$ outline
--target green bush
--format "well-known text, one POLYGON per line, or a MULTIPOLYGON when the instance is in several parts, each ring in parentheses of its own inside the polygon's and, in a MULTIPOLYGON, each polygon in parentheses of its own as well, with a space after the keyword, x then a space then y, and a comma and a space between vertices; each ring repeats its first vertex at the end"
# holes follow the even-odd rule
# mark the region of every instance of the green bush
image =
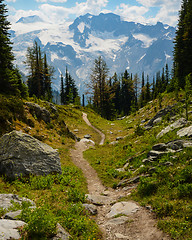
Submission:
POLYGON ((29 183, 30 181, 30 188, 34 190, 47 189, 51 189, 52 186, 54 182, 54 176, 50 175, 46 175, 48 176, 30 176, 29 183))
POLYGON ((61 217, 62 221, 62 225, 67 229, 68 229, 71 234, 75 237, 74 239, 84 240, 97 239, 101 239, 101 238, 98 227, 95 222, 88 217, 84 208, 81 203, 75 203, 77 204, 72 204, 66 209, 62 209, 59 214, 61 217))
POLYGON ((180 184, 178 187, 178 194, 179 198, 190 197, 191 199, 192 195, 192 183, 187 183, 185 184, 180 184))
POLYGON ((70 202, 75 202, 73 203, 81 202, 81 203, 85 202, 86 199, 85 194, 86 193, 81 192, 79 188, 76 187, 74 188, 71 187, 71 189, 70 187, 67 193, 67 200, 70 202))
POLYGON ((56 228, 57 220, 53 214, 45 207, 38 207, 34 209, 29 209, 28 207, 24 207, 21 214, 21 219, 27 223, 28 224, 24 227, 24 231, 28 233, 27 234, 28 239, 48 239, 56 233, 56 228))
POLYGON ((157 191, 158 185, 155 181, 153 181, 150 179, 146 178, 142 178, 140 183, 138 187, 138 193, 141 197, 148 196, 149 196, 153 194, 157 191))
POLYGON ((135 135, 141 136, 144 135, 145 129, 143 128, 138 124, 135 130, 135 135))

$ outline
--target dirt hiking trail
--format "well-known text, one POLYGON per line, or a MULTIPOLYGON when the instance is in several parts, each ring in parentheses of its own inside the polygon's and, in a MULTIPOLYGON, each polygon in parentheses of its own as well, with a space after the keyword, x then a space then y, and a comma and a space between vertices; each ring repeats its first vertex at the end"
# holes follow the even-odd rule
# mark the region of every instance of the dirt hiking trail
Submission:
MULTIPOLYGON (((133 201, 121 202, 121 198, 129 195, 132 190, 127 190, 119 189, 115 190, 110 188, 106 188, 101 182, 96 172, 90 165, 83 157, 83 151, 87 150, 90 146, 94 146, 94 142, 90 140, 82 138, 80 142, 76 142, 75 149, 71 149, 71 157, 75 165, 79 167, 82 171, 87 181, 89 194, 87 195, 87 199, 96 206, 97 210, 97 214, 93 217, 101 230, 103 234, 103 239, 108 240, 121 240, 125 239, 130 240, 169 240, 170 238, 156 227, 157 222, 156 222, 154 214, 145 208, 142 207, 133 201)), ((98 133, 101 137, 100 145, 103 145, 105 140, 105 135, 99 130, 93 126, 92 126, 87 117, 87 113, 83 113, 83 120, 98 133)))

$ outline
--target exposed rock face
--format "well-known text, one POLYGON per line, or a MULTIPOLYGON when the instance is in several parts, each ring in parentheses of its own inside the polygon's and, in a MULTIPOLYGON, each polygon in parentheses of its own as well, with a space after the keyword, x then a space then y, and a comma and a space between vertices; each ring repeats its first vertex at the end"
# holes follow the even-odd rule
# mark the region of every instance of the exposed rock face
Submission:
POLYGON ((181 137, 185 137, 183 136, 187 137, 191 137, 192 135, 192 124, 191 126, 184 128, 180 129, 177 133, 178 136, 181 137))
POLYGON ((38 119, 45 121, 47 123, 51 122, 50 121, 50 112, 45 108, 41 107, 37 104, 29 102, 24 103, 28 106, 30 111, 33 116, 35 115, 38 119))
POLYGON ((46 144, 43 143, 29 135, 21 132, 15 131, 11 131, 13 132, 3 135, 0 139, 0 175, 6 175, 9 179, 13 179, 18 176, 26 176, 30 174, 37 175, 46 175, 52 173, 61 173, 61 170, 59 154, 56 149, 54 149, 46 144))
POLYGON ((163 129, 157 136, 157 138, 159 138, 163 136, 165 134, 175 129, 180 128, 185 126, 188 122, 185 118, 181 118, 179 119, 172 124, 163 129))
POLYGON ((162 117, 168 114, 170 114, 170 116, 174 116, 175 114, 174 106, 176 106, 174 105, 172 106, 168 106, 165 108, 161 110, 150 120, 149 121, 147 124, 145 124, 144 128, 147 129, 148 129, 152 128, 155 124, 156 123, 162 120, 159 120, 163 118, 162 117))

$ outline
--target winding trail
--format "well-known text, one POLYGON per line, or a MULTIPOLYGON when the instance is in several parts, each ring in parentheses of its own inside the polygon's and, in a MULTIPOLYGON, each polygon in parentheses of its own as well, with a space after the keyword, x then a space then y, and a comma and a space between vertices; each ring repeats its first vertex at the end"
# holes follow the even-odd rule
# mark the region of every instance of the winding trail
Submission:
MULTIPOLYGON (((128 204, 128 208, 129 214, 126 216, 121 216, 114 218, 108 215, 112 213, 112 205, 117 202, 123 197, 128 196, 132 190, 120 189, 115 190, 110 188, 107 189, 101 182, 96 172, 83 157, 83 151, 87 150, 90 146, 94 146, 94 142, 90 140, 82 138, 80 142, 76 142, 75 149, 71 149, 71 157, 74 164, 80 168, 86 178, 89 192, 88 196, 88 200, 97 206, 97 215, 95 216, 95 220, 97 223, 103 234, 103 239, 108 240, 119 240, 123 239, 132 240, 169 240, 168 236, 161 231, 156 227, 156 221, 153 214, 145 208, 141 207, 136 203, 132 201, 124 202, 120 202, 124 205, 128 204)), ((87 113, 83 113, 83 120, 98 133, 101 137, 100 145, 103 145, 105 140, 105 135, 99 130, 93 126, 92 126, 87 117, 87 113)))

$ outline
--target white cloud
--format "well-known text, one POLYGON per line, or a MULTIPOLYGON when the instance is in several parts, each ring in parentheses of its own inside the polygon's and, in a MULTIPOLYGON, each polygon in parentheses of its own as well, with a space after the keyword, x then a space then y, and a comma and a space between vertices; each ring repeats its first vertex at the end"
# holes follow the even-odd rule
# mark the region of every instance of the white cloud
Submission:
POLYGON ((36 0, 36 2, 40 2, 45 3, 49 1, 49 2, 53 2, 62 3, 67 2, 67 0, 36 0))
POLYGON ((16 2, 16 0, 6 0, 6 2, 16 2))
POLYGON ((148 12, 149 8, 142 6, 133 6, 127 5, 123 3, 116 7, 115 13, 118 14, 124 18, 124 20, 131 21, 139 22, 141 23, 145 23, 146 21, 146 20, 143 16, 144 14, 148 12))
POLYGON ((44 16, 44 19, 54 22, 62 22, 67 19, 70 18, 70 15, 77 16, 83 15, 87 13, 94 14, 99 14, 102 10, 103 8, 107 6, 108 0, 87 0, 87 1, 79 3, 77 1, 74 7, 68 8, 61 6, 54 6, 50 4, 43 4, 39 7, 40 11, 44 16))
POLYGON ((155 22, 160 21, 167 24, 174 26, 177 24, 178 14, 181 4, 181 0, 138 0, 136 1, 142 5, 142 6, 151 7, 159 7, 159 11, 156 16, 152 19, 150 19, 150 21, 155 22))
POLYGON ((159 21, 169 25, 176 26, 178 17, 178 12, 180 8, 181 2, 181 0, 138 0, 136 1, 142 5, 140 6, 131 6, 131 5, 123 3, 116 7, 115 13, 116 13, 122 16, 125 20, 129 21, 133 21, 141 23, 145 23, 154 24, 158 22, 159 21), (158 11, 156 15, 150 17, 146 17, 149 12, 150 14, 150 11, 152 7, 157 7, 158 11))

